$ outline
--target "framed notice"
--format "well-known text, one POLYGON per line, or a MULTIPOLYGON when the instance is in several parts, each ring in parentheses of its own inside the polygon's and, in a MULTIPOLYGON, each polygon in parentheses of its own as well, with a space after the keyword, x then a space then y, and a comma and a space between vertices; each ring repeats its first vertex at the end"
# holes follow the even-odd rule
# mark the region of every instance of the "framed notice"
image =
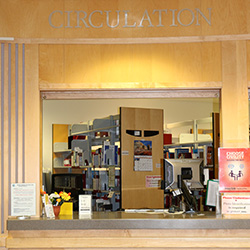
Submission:
POLYGON ((36 184, 34 183, 12 183, 11 186, 11 216, 32 216, 36 215, 36 184))
POLYGON ((219 151, 219 192, 250 192, 250 149, 248 148, 220 148, 219 151))

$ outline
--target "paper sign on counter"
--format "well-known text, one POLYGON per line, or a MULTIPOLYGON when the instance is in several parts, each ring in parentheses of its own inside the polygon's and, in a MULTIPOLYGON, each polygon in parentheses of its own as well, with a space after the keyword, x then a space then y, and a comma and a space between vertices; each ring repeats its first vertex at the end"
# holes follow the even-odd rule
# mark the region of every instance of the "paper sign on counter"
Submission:
POLYGON ((79 215, 86 214, 91 214, 92 212, 92 195, 79 195, 79 215))
POLYGON ((222 214, 250 214, 250 196, 248 195, 236 196, 234 195, 223 195, 222 198, 222 214))

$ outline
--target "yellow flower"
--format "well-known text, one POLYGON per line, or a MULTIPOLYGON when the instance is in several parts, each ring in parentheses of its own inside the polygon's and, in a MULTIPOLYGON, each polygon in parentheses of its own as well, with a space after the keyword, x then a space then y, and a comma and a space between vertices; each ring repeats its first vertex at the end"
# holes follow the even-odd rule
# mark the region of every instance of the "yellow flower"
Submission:
POLYGON ((64 192, 60 192, 60 195, 63 200, 68 201, 70 200, 70 195, 68 193, 64 192))
POLYGON ((61 200, 59 197, 56 201, 59 203, 61 200))
POLYGON ((65 201, 69 201, 70 200, 70 196, 66 197, 65 196, 65 201))

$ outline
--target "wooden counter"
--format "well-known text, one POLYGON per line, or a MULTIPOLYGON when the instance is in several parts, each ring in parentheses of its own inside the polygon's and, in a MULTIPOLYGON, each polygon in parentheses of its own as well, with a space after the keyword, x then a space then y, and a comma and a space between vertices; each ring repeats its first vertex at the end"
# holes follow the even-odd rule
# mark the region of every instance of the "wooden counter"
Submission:
POLYGON ((28 220, 18 220, 11 217, 8 221, 8 228, 9 234, 6 240, 6 247, 10 249, 91 249, 156 249, 242 249, 250 249, 250 217, 240 218, 233 218, 218 217, 213 213, 206 213, 203 215, 196 214, 192 215, 188 214, 179 215, 145 214, 118 212, 95 212, 91 218, 79 219, 78 214, 74 214, 74 218, 61 217, 57 219, 36 218, 32 218, 28 220))

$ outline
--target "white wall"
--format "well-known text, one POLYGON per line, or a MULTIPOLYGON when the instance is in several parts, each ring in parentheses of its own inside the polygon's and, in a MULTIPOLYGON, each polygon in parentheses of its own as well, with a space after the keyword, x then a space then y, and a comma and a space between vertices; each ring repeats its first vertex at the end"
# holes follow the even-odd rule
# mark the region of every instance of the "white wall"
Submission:
MULTIPOLYGON (((164 109, 164 124, 183 121, 210 117, 212 112, 219 112, 219 107, 218 100, 210 99, 100 99, 96 100, 44 100, 43 103, 43 170, 48 171, 52 169, 52 124, 70 124, 89 121, 96 118, 100 118, 119 113, 119 107, 132 107, 155 108, 164 109)), ((176 136, 178 135, 179 131, 170 131, 176 136)), ((181 132, 188 132, 188 127, 185 131, 181 132)))

